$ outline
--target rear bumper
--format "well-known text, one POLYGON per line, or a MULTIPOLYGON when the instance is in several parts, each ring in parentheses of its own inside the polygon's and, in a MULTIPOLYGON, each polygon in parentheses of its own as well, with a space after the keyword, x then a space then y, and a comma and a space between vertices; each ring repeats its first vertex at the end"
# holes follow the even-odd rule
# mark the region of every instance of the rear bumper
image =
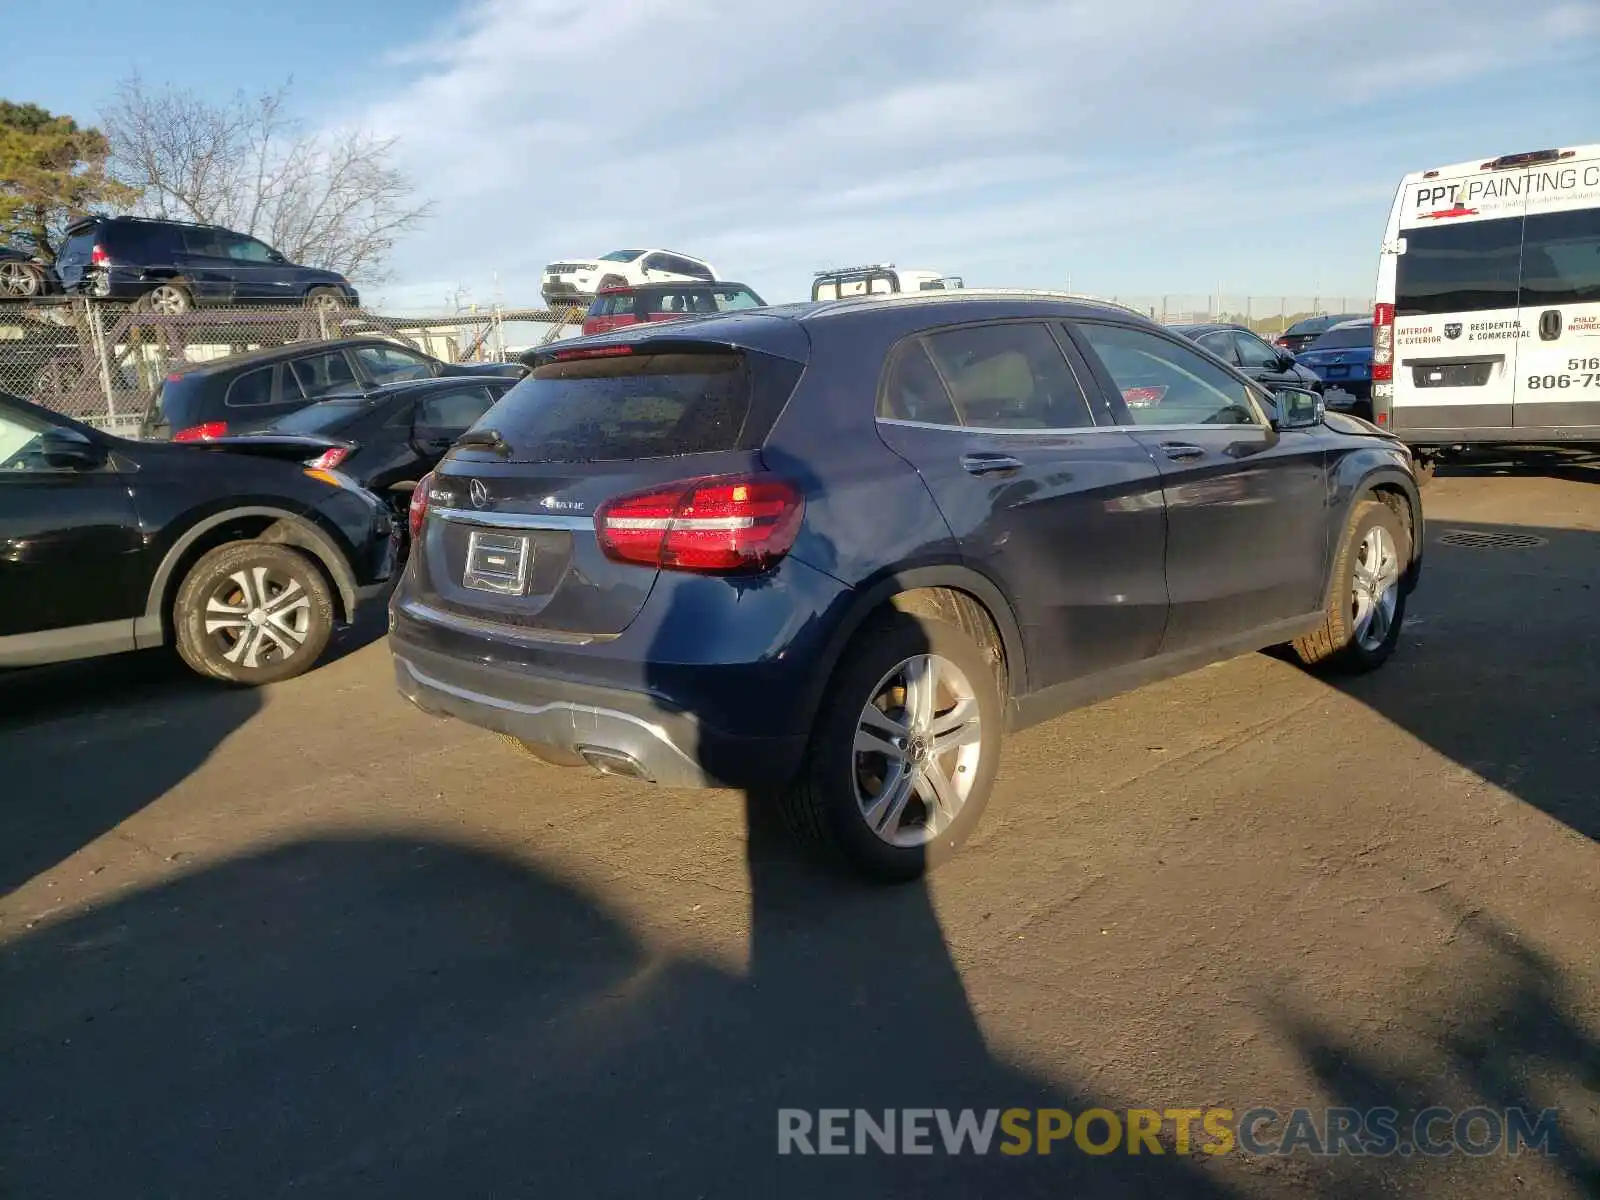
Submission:
POLYGON ((780 785, 792 777, 804 748, 804 737, 739 737, 710 727, 695 716, 649 693, 531 675, 437 653, 391 636, 397 687, 415 706, 433 715, 451 717, 545 747, 580 755, 599 771, 668 786, 696 788, 757 788, 780 785))

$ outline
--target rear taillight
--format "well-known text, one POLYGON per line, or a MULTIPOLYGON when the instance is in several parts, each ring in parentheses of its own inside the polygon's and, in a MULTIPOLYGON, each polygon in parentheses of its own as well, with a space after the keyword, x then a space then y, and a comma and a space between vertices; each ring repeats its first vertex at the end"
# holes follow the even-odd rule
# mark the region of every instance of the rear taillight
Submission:
POLYGON ((594 520, 601 550, 613 560, 678 570, 726 573, 762 571, 773 566, 792 548, 804 515, 804 498, 792 484, 772 476, 759 474, 693 479, 619 497, 599 507, 594 520))
POLYGON ((1395 309, 1393 304, 1377 303, 1374 309, 1374 323, 1373 327, 1374 347, 1372 381, 1392 381, 1394 358, 1394 327, 1395 309))
POLYGON ((414 543, 419 538, 428 507, 428 494, 432 487, 433 474, 429 472, 416 486, 412 492, 408 508, 408 526, 411 539, 414 543))
POLYGON ((310 469, 333 470, 349 457, 351 449, 347 447, 334 447, 327 450, 306 464, 310 469))
POLYGON ((172 440, 180 442, 203 441, 226 436, 228 431, 226 422, 208 422, 181 429, 174 433, 172 440))
POLYGON ((1273 343, 1274 346, 1282 349, 1289 349, 1289 344, 1287 340, 1283 338, 1278 338, 1273 343))
POLYGON ((91 251, 90 260, 90 266, 97 268, 109 267, 111 263, 109 254, 99 245, 94 245, 91 251))

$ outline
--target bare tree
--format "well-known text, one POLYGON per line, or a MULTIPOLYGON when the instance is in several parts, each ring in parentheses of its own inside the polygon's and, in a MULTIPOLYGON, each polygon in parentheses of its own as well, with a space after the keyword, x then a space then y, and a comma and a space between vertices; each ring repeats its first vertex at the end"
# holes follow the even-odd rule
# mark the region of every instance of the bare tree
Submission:
POLYGON ((293 261, 372 280, 397 238, 428 216, 432 204, 417 202, 413 182, 393 163, 396 140, 358 129, 315 134, 287 115, 285 104, 291 84, 254 98, 242 93, 220 105, 172 87, 151 88, 136 74, 123 81, 102 118, 112 151, 111 168, 117 179, 143 191, 143 214, 219 225, 262 238, 293 261))

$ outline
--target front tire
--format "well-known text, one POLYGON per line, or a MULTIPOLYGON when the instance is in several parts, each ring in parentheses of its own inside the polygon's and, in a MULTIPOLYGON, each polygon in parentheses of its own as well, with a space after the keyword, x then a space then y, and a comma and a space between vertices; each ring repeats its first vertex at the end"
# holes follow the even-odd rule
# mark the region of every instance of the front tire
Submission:
POLYGON ((1336 556, 1324 623, 1317 630, 1291 643, 1298 658, 1306 666, 1357 673, 1374 670, 1387 661, 1395 649, 1404 620, 1406 603, 1404 575, 1412 556, 1411 540, 1397 512, 1376 499, 1359 502, 1352 513, 1336 556))
POLYGON ((332 593, 319 567, 301 551, 280 544, 246 541, 229 543, 205 553, 190 570, 178 592, 172 616, 176 645, 183 660, 199 674, 237 684, 255 686, 282 681, 302 674, 317 663, 332 636, 335 620, 332 593))
POLYGON ((0 263, 0 295, 10 299, 29 299, 41 295, 45 289, 42 273, 32 264, 7 260, 0 263))
POLYGON ((896 611, 871 622, 846 650, 819 711, 801 774, 784 795, 788 825, 802 840, 843 858, 856 872, 885 883, 913 880, 957 851, 980 819, 991 793, 1000 754, 1003 707, 996 672, 987 654, 970 635, 953 625, 896 611))

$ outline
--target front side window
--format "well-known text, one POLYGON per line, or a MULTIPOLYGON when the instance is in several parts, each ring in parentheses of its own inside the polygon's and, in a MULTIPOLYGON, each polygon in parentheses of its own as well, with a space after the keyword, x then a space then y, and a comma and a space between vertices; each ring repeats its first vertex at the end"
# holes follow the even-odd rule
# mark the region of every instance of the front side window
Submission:
POLYGON ((1447 224, 1409 230, 1405 233, 1405 252, 1397 257, 1395 315, 1399 317, 1430 316, 1514 308, 1518 302, 1518 280, 1523 238, 1523 218, 1515 217, 1490 220, 1447 224))
POLYGON ((42 436, 50 426, 35 418, 6 409, 0 409, 0 473, 53 471, 38 453, 42 436))
POLYGON ((1191 349, 1145 330, 1086 322, 1076 328, 1098 358, 1119 391, 1135 424, 1158 426, 1201 424, 1235 425, 1260 423, 1249 385, 1191 349))
POLYGON ((1279 352, 1260 339, 1251 334, 1235 330, 1233 338, 1238 355, 1238 362, 1246 370, 1270 370, 1277 367, 1279 360, 1279 352))
POLYGON ((226 255, 234 261, 256 264, 268 264, 274 261, 272 251, 262 242, 245 235, 223 235, 226 255))
POLYGON ((493 402, 487 390, 479 385, 429 395, 422 400, 418 407, 417 423, 427 428, 463 432, 481 417, 491 406, 493 402))
POLYGON ((763 302, 754 292, 747 288, 713 288, 711 291, 717 311, 733 311, 761 307, 763 302))
POLYGON ((963 328, 929 335, 924 339, 964 426, 975 428, 1014 429, 1052 429, 1088 427, 1094 425, 1087 401, 1050 330, 1044 324, 1006 323, 963 328))
POLYGON ((333 351, 293 360, 289 366, 302 394, 308 399, 359 390, 355 375, 342 351, 333 351))
POLYGON ((417 354, 399 347, 360 346, 353 351, 364 372, 377 383, 381 384, 405 380, 432 378, 434 374, 433 364, 427 359, 417 354))

